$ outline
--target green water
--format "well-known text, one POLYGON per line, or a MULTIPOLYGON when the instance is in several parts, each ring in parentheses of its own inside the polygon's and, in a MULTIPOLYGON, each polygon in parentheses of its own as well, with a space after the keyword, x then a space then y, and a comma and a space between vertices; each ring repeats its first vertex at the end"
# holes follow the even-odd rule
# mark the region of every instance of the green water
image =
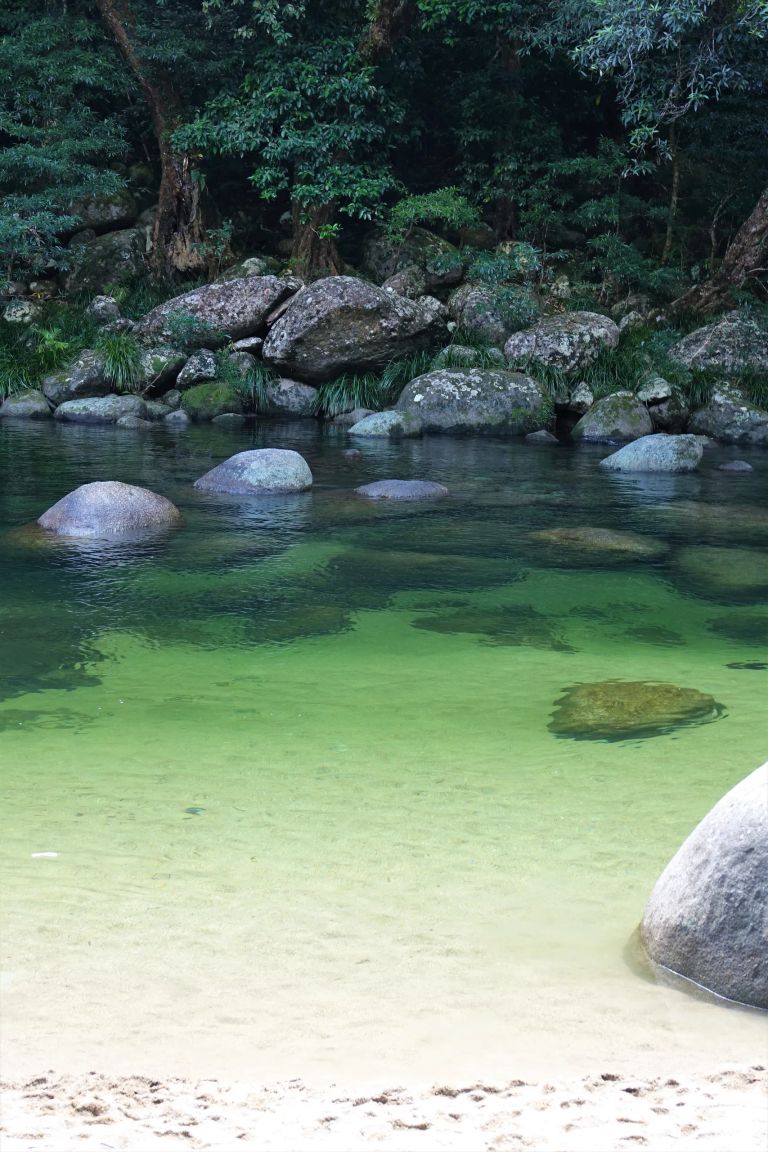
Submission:
POLYGON ((179 433, 0 426, 0 736, 2 752, 2 1053, 5 1072, 56 1068, 322 1078, 494 1075, 625 1067, 636 1071, 718 1066, 764 1054, 764 1018, 657 983, 636 959, 630 941, 655 877, 693 825, 723 793, 764 759, 768 661, 768 458, 755 453, 751 476, 719 474, 714 465, 735 454, 710 448, 701 474, 648 479, 600 475, 595 466, 603 452, 445 439, 366 445, 361 464, 343 462, 344 434, 293 424, 222 434, 208 428, 179 433), (170 496, 184 512, 183 530, 141 543, 39 542, 21 528, 78 483, 102 477, 143 484, 170 496), (666 682, 710 696, 719 707, 693 723, 616 739, 571 738, 550 729, 556 702, 573 686, 608 680, 666 682), (236 450, 266 444, 302 450, 317 478, 313 493, 268 500, 203 496, 190 486, 197 476, 236 450), (649 534, 662 544, 652 561, 569 553, 530 537, 543 529, 583 525, 649 534), (390 475, 446 482, 452 495, 441 503, 403 507, 366 504, 349 494, 354 485, 390 475), (691 548, 731 550, 734 564, 691 578, 691 548))

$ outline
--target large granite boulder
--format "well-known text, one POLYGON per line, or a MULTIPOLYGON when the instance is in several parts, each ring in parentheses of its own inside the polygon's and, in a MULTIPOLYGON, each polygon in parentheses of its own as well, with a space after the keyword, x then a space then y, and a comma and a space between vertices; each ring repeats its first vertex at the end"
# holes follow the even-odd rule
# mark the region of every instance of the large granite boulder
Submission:
POLYGON ((643 917, 641 932, 643 943, 652 961, 725 998, 764 1009, 768 1008, 768 764, 764 764, 729 791, 699 823, 667 866, 654 887, 643 917))
POLYGON ((115 481, 87 483, 65 496, 39 518, 38 525, 59 535, 76 536, 110 536, 172 526, 180 521, 179 510, 164 497, 144 488, 115 481))
POLYGON ((211 470, 195 482, 195 488, 205 491, 237 494, 260 493, 287 493, 304 491, 312 487, 313 477, 308 464, 301 455, 291 450, 271 449, 257 449, 238 453, 211 470))
POLYGON ((368 414, 350 427, 350 435, 373 438, 398 438, 421 435, 422 428, 420 420, 410 413, 393 410, 388 410, 368 414))
POLYGON ((592 364, 603 349, 617 347, 619 340, 618 326, 610 318, 592 312, 567 312, 543 319, 531 328, 511 335, 504 346, 505 356, 512 367, 524 367, 534 364, 570 372, 582 369, 592 364))
POLYGON ((189 356, 179 373, 176 380, 176 388, 181 391, 200 383, 215 379, 218 373, 218 364, 216 356, 213 352, 207 349, 202 349, 189 356))
POLYGON ((364 485, 355 489, 356 494, 374 500, 413 501, 439 498, 448 494, 448 489, 443 485, 436 482, 417 480, 408 480, 386 479, 364 485))
POLYGON ((650 472, 677 473, 694 471, 698 466, 703 454, 702 444, 697 437, 689 435, 669 435, 662 432, 642 437, 626 445, 600 462, 600 467, 604 470, 614 472, 650 472))
POLYGON ((49 419, 51 415, 51 407, 44 394, 37 390, 28 390, 7 397, 0 407, 0 418, 30 419, 34 420, 49 419))
POLYGON ((41 389, 46 398, 55 406, 67 401, 87 397, 104 396, 110 392, 111 386, 106 378, 104 356, 93 350, 84 350, 68 367, 46 377, 42 382, 41 389))
POLYGON ((133 395, 111 395, 78 399, 63 402, 55 411, 54 416, 56 420, 67 422, 98 424, 116 424, 121 417, 132 416, 146 419, 146 404, 140 397, 133 395))
POLYGON ((501 288, 479 283, 466 283, 457 288, 450 296, 447 305, 450 316, 462 329, 485 342, 500 349, 513 333, 533 322, 540 312, 539 305, 528 288, 507 286, 501 288))
POLYGON ((592 442, 628 442, 651 434, 653 430, 651 419, 645 406, 631 391, 620 391, 595 402, 573 428, 572 435, 574 439, 592 442))
POLYGON ((86 293, 90 295, 103 294, 107 289, 117 285, 125 285, 145 273, 146 237, 142 229, 130 228, 94 237, 84 243, 71 243, 69 247, 70 257, 70 267, 65 279, 65 289, 68 294, 76 295, 86 293))
POLYGON ((760 445, 768 445, 768 412, 749 403, 739 388, 733 385, 722 384, 715 387, 707 404, 693 413, 689 424, 690 432, 706 435, 725 443, 738 443, 760 445))
POLYGON ((304 418, 316 415, 318 406, 318 392, 316 388, 287 378, 282 378, 267 384, 266 389, 266 411, 275 415, 291 418, 304 418))
POLYGON ((669 349, 669 357, 690 369, 714 371, 725 377, 737 377, 745 373, 768 373, 768 330, 753 317, 737 312, 731 312, 713 323, 695 330, 684 337, 669 349))
POLYGON ((546 398, 542 385, 521 373, 497 370, 467 369, 463 370, 437 369, 416 378, 405 387, 397 402, 397 410, 419 421, 424 431, 431 432, 523 435, 546 424, 546 398))
POLYGON ((375 228, 366 238, 363 245, 363 268, 372 278, 380 283, 407 269, 418 269, 424 286, 418 295, 458 284, 463 277, 464 265, 460 250, 443 238, 423 228, 414 227, 404 239, 393 239, 384 228, 375 228))
POLYGON ((246 277, 221 283, 210 283, 164 302, 145 315, 136 325, 134 330, 136 337, 146 342, 177 339, 183 325, 186 347, 218 347, 228 339, 237 340, 262 333, 265 329, 267 318, 275 308, 294 291, 287 281, 271 276, 246 277))
POLYGON ((275 366, 283 374, 313 383, 323 382, 348 372, 377 371, 394 359, 430 348, 445 338, 447 333, 438 302, 427 300, 415 302, 350 276, 336 276, 321 279, 300 291, 270 330, 262 351, 264 361, 275 366))

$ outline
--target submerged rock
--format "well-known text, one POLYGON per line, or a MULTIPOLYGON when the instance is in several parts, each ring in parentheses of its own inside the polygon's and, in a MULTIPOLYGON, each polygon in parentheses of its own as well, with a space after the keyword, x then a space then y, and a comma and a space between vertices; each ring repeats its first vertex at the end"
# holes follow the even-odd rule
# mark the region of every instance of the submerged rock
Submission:
POLYGON ((557 437, 547 430, 541 429, 527 434, 525 438, 527 442, 538 444, 555 445, 559 444, 557 437))
POLYGON ((649 519, 669 529, 683 532, 699 541, 711 539, 741 540, 745 542, 768 540, 768 510, 760 506, 696 501, 678 501, 673 503, 658 505, 649 510, 649 519))
POLYGON ((557 636, 544 615, 527 605, 519 605, 499 608, 470 608, 460 611, 419 618, 413 621, 413 626, 420 629, 447 634, 464 633, 482 636, 485 643, 503 646, 521 646, 565 652, 575 650, 557 636))
POLYGON ((32 420, 51 419, 51 407, 43 393, 37 390, 28 390, 11 395, 6 398, 0 407, 0 418, 30 419, 32 420))
POLYGON ((557 702, 548 727, 555 735, 574 739, 617 740, 658 736, 687 725, 711 721, 719 716, 722 710, 713 697, 695 690, 665 683, 608 680, 601 682, 577 684, 566 689, 557 702))
POLYGON ((768 957, 766 933, 768 907, 768 763, 741 781, 717 803, 688 837, 657 881, 645 910, 640 932, 650 960, 725 998, 760 1008, 768 1008, 768 957))
POLYGON ((505 561, 439 553, 359 548, 340 554, 329 562, 327 572, 337 587, 339 583, 349 588, 351 596, 357 598, 360 591, 391 594, 401 591, 416 589, 433 589, 466 590, 510 583, 518 577, 518 573, 505 561))
POLYGON ((768 616, 752 612, 742 615, 734 613, 712 619, 707 622, 708 629, 717 635, 742 645, 763 647, 768 653, 768 616))
POLYGON ((768 563, 764 550, 697 545, 681 549, 673 558, 673 572, 682 588, 695 594, 708 598, 726 601, 756 601, 768 594, 768 563))
POLYGON ((617 347, 619 340, 619 329, 612 319, 596 313, 574 311, 547 317, 528 329, 511 335, 504 346, 505 357, 512 366, 524 368, 531 364, 555 368, 566 373, 585 368, 593 363, 603 349, 611 349, 617 347))
POLYGON ((145 530, 172 526, 180 521, 180 511, 166 498, 144 488, 115 481, 103 481, 82 485, 61 499, 39 518, 38 525, 59 535, 76 536, 107 536, 136 533, 145 530))
POLYGON ((668 546, 655 538, 634 533, 597 527, 583 526, 579 527, 566 527, 540 530, 531 534, 531 539, 556 551, 566 563, 573 559, 589 562, 593 564, 620 563, 629 560, 651 560, 667 554, 668 546))
POLYGON ((311 470, 302 456, 295 451, 275 449, 259 449, 237 453, 207 473, 196 481, 194 487, 206 491, 238 494, 257 493, 287 493, 304 491, 312 487, 313 479, 311 470))
POLYGON ((420 421, 425 432, 522 435, 539 427, 546 422, 546 398, 542 386, 531 378, 520 373, 489 369, 436 369, 416 378, 405 387, 397 402, 398 411, 420 421))
POLYGON ((699 466, 703 453, 703 447, 696 437, 692 436, 658 433, 641 437, 625 446, 600 462, 601 469, 612 472, 677 473, 693 471, 699 466))
POLYGON ((413 480, 381 480, 359 487, 354 491, 359 495, 374 500, 390 500, 403 501, 422 500, 439 498, 448 494, 448 488, 436 482, 413 480))
POLYGON ((612 442, 633 441, 641 437, 649 436, 653 431, 651 419, 646 408, 631 391, 621 391, 610 395, 594 403, 573 428, 572 435, 575 440, 582 440, 590 442, 612 442))
POLYGON ((753 466, 743 460, 733 460, 718 466, 718 470, 728 473, 741 474, 753 472, 753 466))

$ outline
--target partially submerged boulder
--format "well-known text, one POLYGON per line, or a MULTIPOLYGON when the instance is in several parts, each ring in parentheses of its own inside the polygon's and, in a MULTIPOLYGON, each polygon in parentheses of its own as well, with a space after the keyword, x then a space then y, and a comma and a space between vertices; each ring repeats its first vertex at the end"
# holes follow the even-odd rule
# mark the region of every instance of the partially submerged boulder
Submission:
POLYGON ((438 302, 426 300, 415 302, 350 276, 336 276, 321 279, 303 289, 293 298, 284 314, 273 324, 262 350, 264 362, 275 366, 283 374, 312 383, 327 381, 347 372, 363 372, 381 369, 392 360, 431 348, 447 335, 438 302))
POLYGON ((238 453, 211 470, 195 482, 195 488, 205 491, 237 494, 258 493, 287 493, 304 491, 312 487, 313 477, 308 464, 300 454, 291 450, 271 449, 257 449, 238 453))
POLYGON ((359 495, 374 500, 385 500, 406 501, 423 500, 439 498, 448 494, 448 489, 443 485, 435 482, 416 480, 400 480, 392 479, 373 482, 356 488, 355 492, 359 495))
POLYGON ((350 427, 350 434, 356 436, 378 438, 397 438, 413 436, 419 436, 421 432, 421 421, 409 413, 395 410, 388 410, 368 414, 350 427))
POLYGON ((768 1009, 768 783, 768 764, 764 764, 734 787, 709 812, 681 846, 656 883, 644 913, 640 932, 650 960, 722 997, 759 1008, 768 1009))
POLYGON ((612 472, 655 473, 678 473, 694 471, 698 466, 703 454, 703 447, 696 437, 687 435, 669 435, 662 432, 642 437, 626 445, 600 462, 601 469, 612 472))
POLYGON ((669 349, 669 357, 690 369, 713 371, 725 377, 737 377, 746 373, 768 373, 768 330, 755 318, 737 311, 725 315, 715 322, 695 330, 684 337, 669 349))
POLYGON ((574 427, 572 433, 573 439, 591 442, 628 442, 649 435, 653 432, 652 422, 646 408, 631 391, 620 391, 596 401, 574 427))
POLYGON ((545 318, 531 328, 510 336, 504 347, 505 356, 512 367, 525 367, 532 364, 555 368, 565 372, 572 372, 587 367, 595 361, 602 350, 618 347, 619 331, 617 326, 610 318, 592 312, 567 312, 545 318))
POLYGON ((741 390, 734 385, 723 384, 715 387, 706 405, 693 413, 690 420, 690 431, 708 436, 725 443, 737 443, 759 445, 768 445, 768 412, 751 404, 741 390))
POLYGON ((109 536, 140 532, 144 530, 170 527, 180 521, 180 511, 164 497, 144 488, 115 481, 103 481, 82 485, 61 499, 39 518, 38 524, 45 529, 59 535, 74 536, 109 536))
POLYGON ((184 412, 195 422, 207 422, 224 413, 231 412, 242 413, 243 405, 240 396, 233 386, 227 382, 215 380, 198 384, 187 389, 182 395, 181 406, 184 412))
POLYGON ((217 347, 228 339, 237 340, 250 336, 259 335, 265 330, 267 318, 276 306, 292 294, 293 288, 285 281, 274 276, 255 276, 219 283, 210 283, 169 300, 153 309, 138 322, 134 330, 137 338, 147 341, 178 338, 180 324, 184 327, 187 347, 217 347))
POLYGON ((54 415, 56 420, 67 422, 98 424, 116 424, 121 417, 130 416, 146 419, 146 405, 142 399, 134 395, 109 395, 100 397, 88 398, 66 401, 56 409, 54 415))
POLYGON ((30 419, 34 420, 49 419, 51 415, 51 408, 48 401, 41 391, 35 390, 28 390, 7 397, 0 407, 0 418, 30 419))
POLYGON ((474 369, 437 369, 416 378, 405 387, 397 402, 398 411, 420 421, 424 431, 429 432, 521 435, 541 427, 547 416, 547 399, 542 386, 530 377, 513 371, 474 369))
POLYGON ((645 681, 637 682, 607 680, 600 682, 576 684, 566 689, 556 705, 548 728, 556 735, 572 739, 613 740, 646 738, 665 734, 680 727, 714 720, 723 712, 711 695, 672 684, 645 681))

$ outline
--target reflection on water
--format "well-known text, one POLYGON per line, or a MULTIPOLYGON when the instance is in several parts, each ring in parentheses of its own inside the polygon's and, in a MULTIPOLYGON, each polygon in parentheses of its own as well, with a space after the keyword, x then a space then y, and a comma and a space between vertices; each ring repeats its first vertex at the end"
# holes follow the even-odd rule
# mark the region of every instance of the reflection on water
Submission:
POLYGON ((766 531, 767 461, 737 483, 716 469, 726 450, 709 449, 701 473, 668 477, 603 476, 596 468, 602 449, 538 453, 519 443, 440 439, 369 444, 351 476, 344 433, 307 424, 149 434, 71 426, 0 426, 0 724, 3 752, 3 1056, 12 1067, 69 1066, 146 1070, 148 1056, 181 1071, 264 1075, 500 1075, 538 1059, 548 1071, 610 1060, 657 1074, 660 1056, 708 1065, 750 1057, 762 1034, 754 1013, 733 1014, 636 976, 625 949, 654 879, 680 841, 718 797, 764 758, 764 669, 768 663, 766 531), (145 485, 171 498, 184 513, 182 530, 139 542, 41 541, 23 527, 78 483, 107 478, 145 485), (317 480, 312 493, 271 499, 215 497, 193 491, 192 481, 230 454, 253 445, 289 446, 306 454, 317 480), (440 505, 388 506, 354 499, 351 487, 385 477, 436 479, 451 489, 440 505))

